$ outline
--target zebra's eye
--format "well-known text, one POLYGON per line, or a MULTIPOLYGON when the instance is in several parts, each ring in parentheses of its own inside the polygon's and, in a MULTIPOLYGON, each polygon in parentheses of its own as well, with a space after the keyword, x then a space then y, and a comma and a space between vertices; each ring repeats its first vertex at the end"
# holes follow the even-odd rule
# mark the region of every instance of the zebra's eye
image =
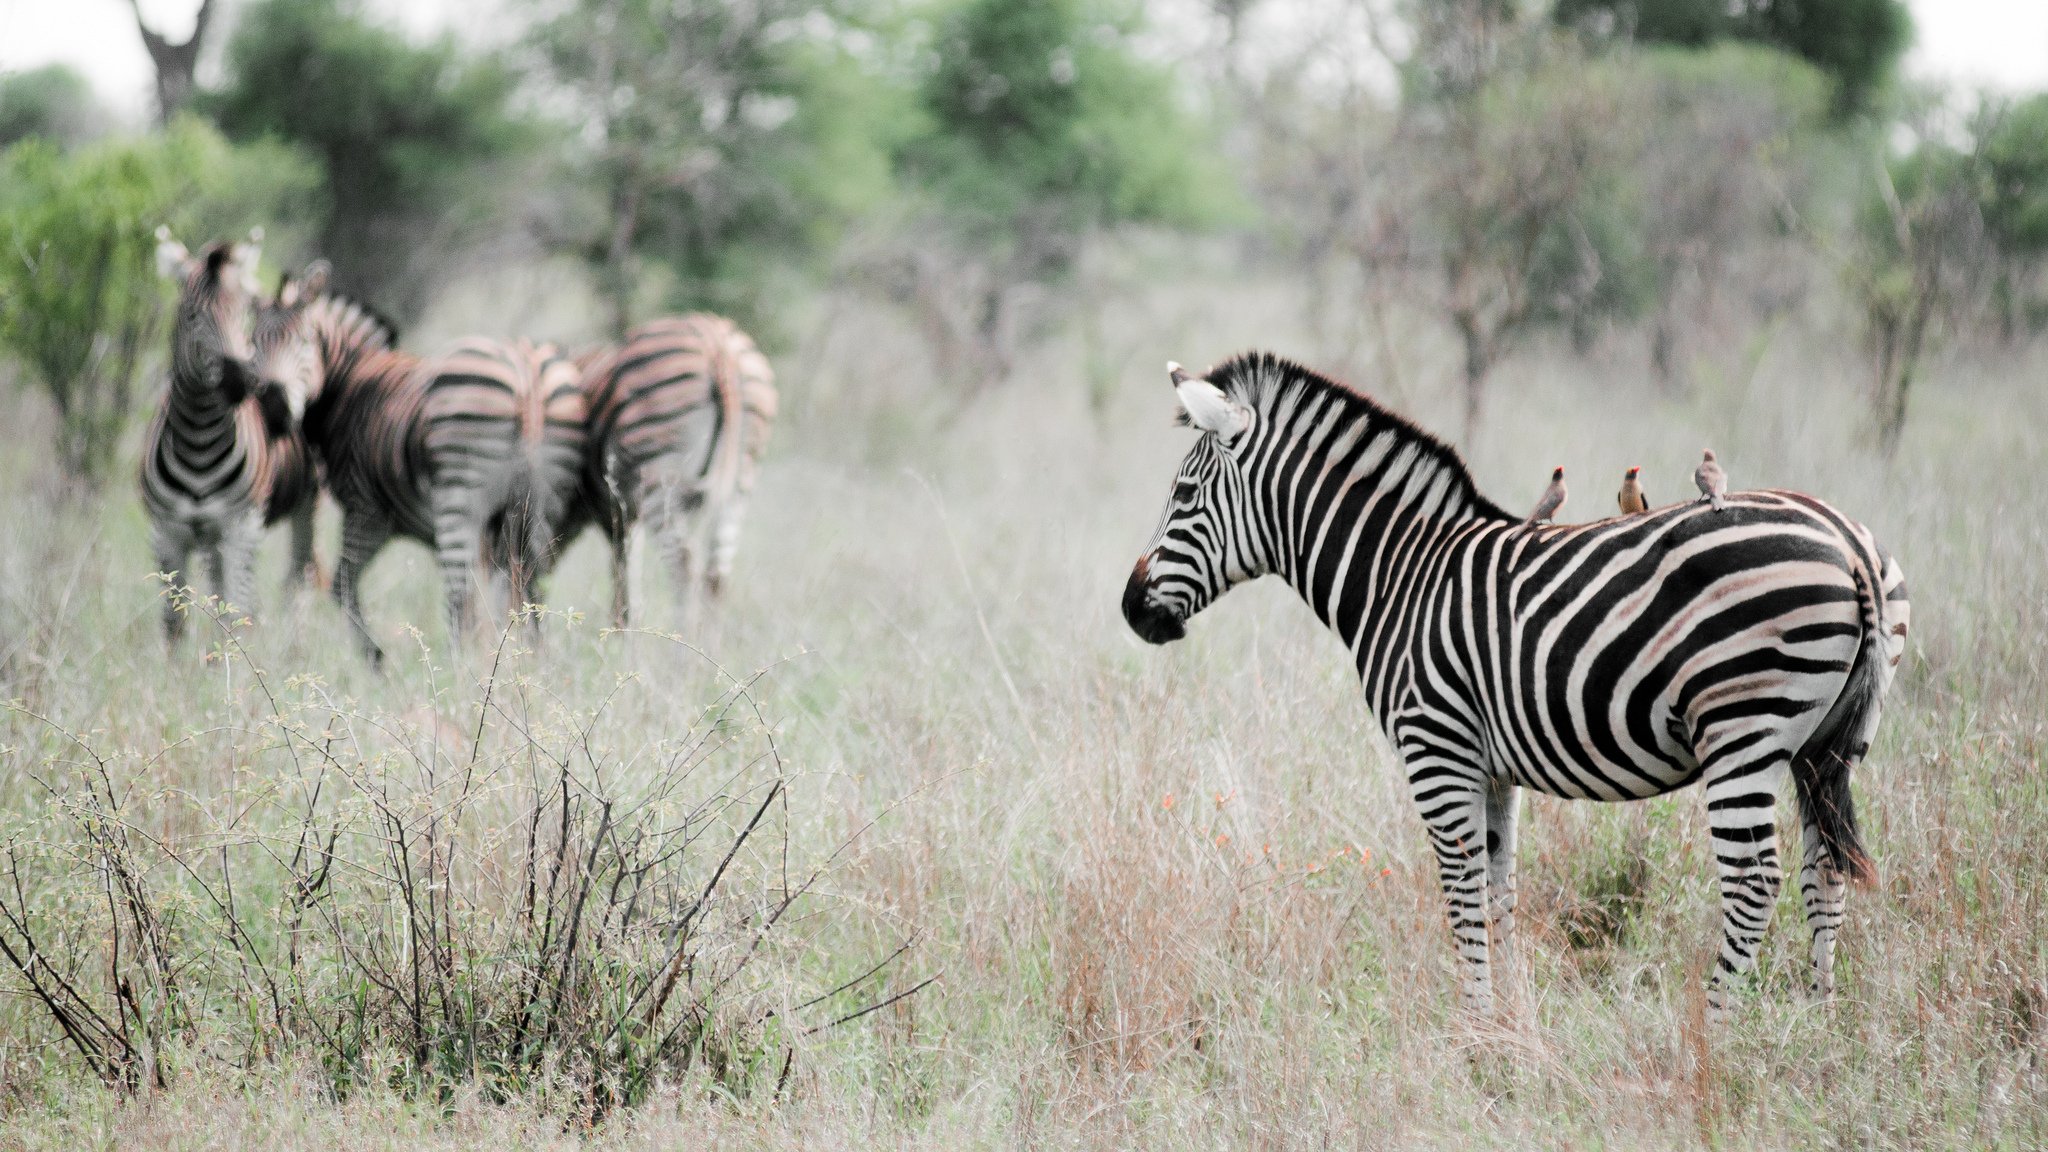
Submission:
POLYGON ((1182 480, 1176 483, 1173 495, 1174 501, 1178 503, 1192 503, 1199 491, 1198 485, 1192 480, 1182 480))

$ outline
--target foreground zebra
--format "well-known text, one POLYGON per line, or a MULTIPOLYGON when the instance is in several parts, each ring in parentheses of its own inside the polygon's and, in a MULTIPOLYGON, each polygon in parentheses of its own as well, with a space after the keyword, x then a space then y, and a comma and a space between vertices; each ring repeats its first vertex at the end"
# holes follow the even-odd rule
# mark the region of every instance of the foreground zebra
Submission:
POLYGON ((1788 772, 1796 786, 1803 829, 1801 887, 1810 931, 1813 990, 1828 994, 1846 881, 1871 876, 1850 797, 1849 770, 1868 750, 1911 616, 1900 571, 1863 528, 1811 496, 1779 491, 1730 494, 1723 512, 1692 503, 1580 526, 1527 526, 1480 494, 1456 452, 1362 395, 1270 354, 1248 354, 1219 365, 1205 381, 1172 369, 1185 420, 1203 433, 1184 460, 1151 548, 1136 563, 1121 605, 1131 628, 1152 644, 1181 638, 1186 620, 1234 585, 1272 572, 1286 579, 1351 649, 1370 706, 1402 760, 1438 861, 1469 1008, 1492 1010, 1488 922, 1512 964, 1515 830, 1520 787, 1569 798, 1640 799, 1703 783, 1720 883, 1724 935, 1708 1003, 1723 1008, 1726 976, 1750 969, 1781 883, 1773 808, 1788 772))
POLYGON ((685 615, 693 609, 699 582, 715 597, 731 570, 747 498, 777 410, 772 369, 751 338, 729 319, 695 313, 652 321, 633 330, 621 347, 600 349, 584 358, 582 384, 588 399, 591 443, 585 474, 586 514, 594 516, 612 544, 614 626, 625 627, 629 615, 628 558, 633 525, 644 517, 671 570, 685 615))
MULTIPOLYGON (((254 611, 256 557, 266 526, 290 517, 292 545, 287 587, 298 585, 313 562, 312 529, 318 489, 313 464, 283 393, 268 391, 257 401, 250 329, 259 249, 255 238, 243 245, 210 244, 194 255, 159 229, 158 272, 181 283, 171 336, 170 384, 143 444, 140 483, 157 566, 177 583, 190 583, 184 567, 195 549, 208 556, 214 593, 240 610, 254 611)), ((186 619, 174 599, 165 598, 162 620, 166 638, 176 642, 186 619)))
POLYGON ((516 594, 533 601, 578 491, 585 433, 585 410, 575 367, 550 346, 468 339, 447 355, 424 359, 393 349, 394 330, 359 304, 326 291, 327 267, 319 262, 282 286, 277 299, 259 310, 255 333, 259 371, 266 384, 305 396, 304 432, 324 466, 328 489, 343 509, 343 545, 332 588, 369 660, 380 665, 383 655, 362 616, 358 590, 363 569, 394 534, 433 546, 441 569, 452 638, 458 644, 471 627, 474 567, 483 559, 509 578, 516 594))

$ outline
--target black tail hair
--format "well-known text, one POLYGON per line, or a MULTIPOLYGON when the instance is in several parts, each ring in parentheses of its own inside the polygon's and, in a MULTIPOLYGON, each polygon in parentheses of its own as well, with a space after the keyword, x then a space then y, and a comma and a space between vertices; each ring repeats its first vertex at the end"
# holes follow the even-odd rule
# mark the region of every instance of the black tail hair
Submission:
POLYGON ((1820 841, 1834 865, 1852 882, 1867 884, 1874 879, 1872 862, 1860 839, 1850 784, 1851 769, 1865 754, 1884 686, 1879 670, 1887 656, 1883 650, 1882 605, 1860 572, 1856 576, 1858 602, 1866 614, 1864 634, 1842 690, 1835 703, 1793 759, 1791 769, 1801 810, 1815 824, 1820 841))

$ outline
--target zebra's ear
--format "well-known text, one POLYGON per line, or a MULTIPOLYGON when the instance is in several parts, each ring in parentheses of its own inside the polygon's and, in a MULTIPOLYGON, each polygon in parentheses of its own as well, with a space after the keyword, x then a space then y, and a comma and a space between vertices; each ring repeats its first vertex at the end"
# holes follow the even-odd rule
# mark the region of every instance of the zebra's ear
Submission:
POLYGON ((295 307, 308 302, 326 292, 331 272, 331 266, 324 258, 313 262, 295 276, 288 276, 280 289, 279 302, 284 307, 295 307))
POLYGON ((154 232, 158 242, 155 252, 156 267, 160 277, 167 279, 182 279, 189 265, 190 257, 187 248, 175 239, 167 226, 159 226, 154 232))
POLYGON ((1176 365, 1170 365, 1176 391, 1190 424, 1200 430, 1213 433, 1226 443, 1243 433, 1252 424, 1252 414, 1248 407, 1232 399, 1208 381, 1188 375, 1176 365))
POLYGON ((251 229, 247 241, 233 245, 233 261, 237 272, 241 279, 241 288, 252 296, 259 295, 261 290, 259 275, 264 230, 259 226, 251 229))

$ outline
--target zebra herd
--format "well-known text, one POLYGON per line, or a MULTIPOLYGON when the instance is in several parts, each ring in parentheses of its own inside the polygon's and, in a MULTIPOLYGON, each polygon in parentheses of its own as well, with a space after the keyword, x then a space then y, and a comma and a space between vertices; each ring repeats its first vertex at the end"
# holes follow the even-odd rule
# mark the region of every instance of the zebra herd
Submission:
MULTIPOLYGON (((210 244, 194 255, 160 229, 158 267, 181 288, 172 331, 171 383, 145 445, 141 482, 158 568, 178 585, 195 550, 209 560, 215 592, 238 608, 253 608, 255 554, 267 525, 291 520, 294 585, 313 569, 313 511, 323 488, 341 508, 343 544, 331 586, 366 658, 383 660, 359 603, 362 571, 392 536, 418 540, 436 551, 452 635, 459 641, 473 626, 476 569, 481 565, 521 603, 538 603, 541 581, 569 541, 594 523, 612 543, 613 624, 629 621, 627 558, 632 530, 643 519, 675 573, 686 613, 702 588, 716 595, 731 569, 744 507, 777 409, 772 370, 752 340, 728 319, 702 313, 657 320, 633 329, 622 343, 568 357, 551 344, 468 338, 440 356, 424 358, 398 349, 395 329, 363 305, 328 289, 329 268, 317 260, 264 297, 257 278, 260 232, 243 244, 210 244)), ((184 611, 167 596, 163 628, 173 642, 182 630, 184 611)))
MULTIPOLYGON (((1902 572, 1866 529, 1814 497, 1790 491, 1737 492, 1573 526, 1512 516, 1481 493, 1456 452, 1363 394, 1272 355, 1253 353, 1224 362, 1202 379, 1171 370, 1184 421, 1198 431, 1151 542, 1127 580, 1121 610, 1133 631, 1155 645, 1182 638, 1188 620, 1233 586, 1269 573, 1285 579, 1348 647, 1372 710, 1401 761, 1435 853, 1469 1007, 1492 1010, 1495 967, 1514 967, 1517 823, 1522 789, 1577 799, 1639 800, 1702 784, 1721 900, 1722 938, 1707 1001, 1722 1011, 1729 977, 1751 969, 1782 882, 1775 818, 1777 794, 1788 777, 1797 795, 1812 990, 1829 994, 1848 883, 1872 876, 1852 802, 1850 771, 1867 754, 1911 621, 1902 572)), ((168 394, 145 451, 142 480, 161 570, 178 575, 195 548, 211 556, 216 586, 236 605, 250 605, 254 550, 267 524, 292 522, 295 581, 310 567, 313 498, 324 487, 344 510, 343 547, 332 586, 367 656, 380 659, 357 598, 362 569, 391 536, 414 538, 437 550, 454 634, 470 626, 472 572, 481 563, 527 603, 568 539, 594 523, 612 543, 615 623, 627 621, 627 541, 645 518, 687 597, 723 583, 777 400, 767 360, 732 322, 704 314, 661 320, 572 359, 549 345, 470 340, 434 359, 399 351, 391 325, 329 288, 318 261, 263 297, 255 277, 256 243, 209 246, 193 256, 166 236, 158 255, 181 285, 168 394)), ((175 639, 182 616, 167 607, 164 628, 175 639)))
POLYGON ((1513 966, 1516 832, 1521 789, 1567 798, 1634 801, 1702 783, 1722 903, 1722 941, 1707 1000, 1716 1014, 1724 1008, 1727 977, 1751 969, 1781 882, 1774 805, 1787 775, 1795 786, 1802 829, 1800 888, 1809 929, 1812 990, 1829 993, 1847 882, 1871 876, 1849 790, 1850 769, 1867 753, 1910 621, 1901 569, 1865 529, 1814 497, 1787 491, 1743 492, 1580 525, 1531 524, 1485 498, 1456 452, 1360 393, 1272 355, 1248 354, 1216 366, 1205 380, 1171 369, 1184 421, 1202 433, 1184 459, 1157 530, 1128 579, 1121 608, 1132 630, 1155 645, 1182 638, 1187 620, 1235 585, 1271 573, 1287 581, 1348 647, 1372 710, 1402 763, 1436 856, 1468 1005, 1486 1012, 1494 1002, 1493 960, 1513 966))

